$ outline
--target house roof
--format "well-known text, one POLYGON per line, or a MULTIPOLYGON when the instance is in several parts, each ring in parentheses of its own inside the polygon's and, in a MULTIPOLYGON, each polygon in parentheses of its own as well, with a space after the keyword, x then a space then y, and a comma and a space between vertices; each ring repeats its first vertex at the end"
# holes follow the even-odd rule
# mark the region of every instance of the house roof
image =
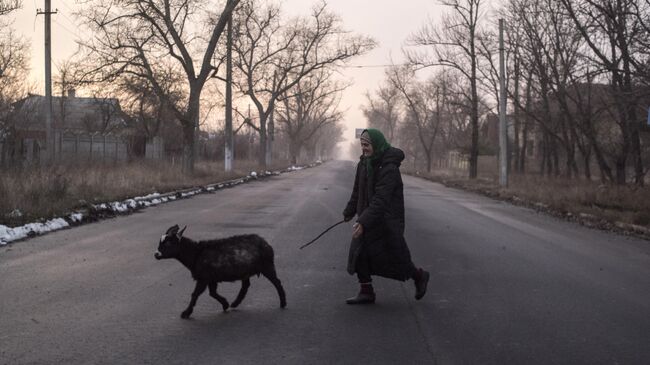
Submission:
MULTIPOLYGON (((74 96, 52 96, 53 128, 60 130, 81 131, 91 133, 109 133, 126 126, 126 116, 122 111, 118 100, 113 98, 78 97, 74 96)), ((45 130, 46 97, 41 95, 31 94, 13 104, 14 124, 17 129, 45 130)))

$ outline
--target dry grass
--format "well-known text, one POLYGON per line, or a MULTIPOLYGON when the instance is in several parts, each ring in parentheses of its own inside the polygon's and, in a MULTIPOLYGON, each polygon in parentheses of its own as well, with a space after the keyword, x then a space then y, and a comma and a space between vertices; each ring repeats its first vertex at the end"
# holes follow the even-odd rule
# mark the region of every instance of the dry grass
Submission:
MULTIPOLYGON (((247 175, 251 171, 258 170, 256 163, 249 161, 237 161, 234 166, 234 171, 228 174, 224 173, 223 162, 200 162, 195 165, 195 172, 191 177, 181 173, 180 166, 173 166, 159 162, 140 161, 126 164, 110 165, 79 163, 69 163, 45 167, 34 167, 27 169, 17 169, 3 170, 0 176, 0 224, 14 226, 44 218, 59 216, 90 203, 109 202, 157 192, 161 193, 183 188, 205 185, 247 175), (11 214, 17 211, 21 214, 11 214)), ((288 167, 290 163, 276 162, 274 169, 288 167)))
POLYGON ((587 214, 612 223, 619 222, 650 227, 650 187, 603 185, 597 182, 591 182, 584 180, 573 180, 561 178, 548 178, 530 175, 510 175, 508 188, 501 188, 493 178, 481 178, 474 180, 470 180, 457 174, 445 171, 438 171, 421 177, 447 184, 448 185, 478 192, 501 199, 511 200, 531 205, 539 203, 548 206, 549 210, 563 214, 570 213, 575 216, 582 214, 587 214))
POLYGON ((594 215, 613 222, 617 221, 639 225, 650 226, 650 188, 646 187, 606 185, 582 180, 555 179, 547 178, 533 178, 529 176, 514 176, 507 190, 520 198, 542 202, 549 205, 558 210, 574 213, 584 213, 594 215))

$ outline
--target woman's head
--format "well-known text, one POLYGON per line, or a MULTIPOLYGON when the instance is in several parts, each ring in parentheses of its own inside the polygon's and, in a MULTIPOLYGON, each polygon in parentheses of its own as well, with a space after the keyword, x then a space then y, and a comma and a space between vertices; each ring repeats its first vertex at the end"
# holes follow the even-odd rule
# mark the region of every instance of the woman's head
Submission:
POLYGON ((366 157, 370 157, 376 154, 380 154, 390 147, 390 144, 386 140, 383 134, 379 130, 370 128, 363 131, 360 137, 360 141, 363 155, 366 157))
POLYGON ((364 130, 360 137, 360 142, 363 156, 368 157, 372 156, 372 155, 374 151, 372 144, 372 142, 368 133, 367 130, 364 130))

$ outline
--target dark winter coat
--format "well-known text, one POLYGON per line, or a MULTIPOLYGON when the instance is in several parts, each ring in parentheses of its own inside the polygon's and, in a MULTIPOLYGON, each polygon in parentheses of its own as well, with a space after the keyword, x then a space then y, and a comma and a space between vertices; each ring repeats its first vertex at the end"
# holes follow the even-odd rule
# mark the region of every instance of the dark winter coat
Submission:
POLYGON ((408 279, 412 273, 413 267, 409 250, 403 235, 405 223, 404 208, 403 185, 399 167, 404 158, 404 152, 391 146, 373 165, 373 176, 367 176, 365 160, 363 156, 357 166, 355 181, 351 197, 343 213, 345 217, 352 217, 358 215, 358 221, 363 227, 363 235, 358 239, 352 239, 348 263, 348 272, 353 275, 356 271, 356 261, 361 253, 369 257, 371 274, 403 281, 408 279))

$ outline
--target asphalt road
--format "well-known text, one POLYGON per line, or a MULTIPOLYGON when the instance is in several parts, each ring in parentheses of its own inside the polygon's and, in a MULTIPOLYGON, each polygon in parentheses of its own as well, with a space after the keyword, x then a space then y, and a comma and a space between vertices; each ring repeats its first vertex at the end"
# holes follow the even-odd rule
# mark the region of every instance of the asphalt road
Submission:
MULTIPOLYGON (((332 162, 313 168, 145 209, 139 213, 66 230, 0 248, 0 364, 522 364, 650 364, 650 242, 589 229, 491 199, 451 189, 413 177, 404 177, 407 221, 406 235, 415 263, 432 272, 428 294, 420 301, 415 301, 413 284, 376 278, 377 303, 371 306, 347 306, 343 300, 357 292, 356 280, 345 271, 351 224, 341 225, 304 250, 297 248, 337 221, 351 190, 354 168, 352 162, 332 162), (247 297, 238 309, 223 313, 219 304, 206 293, 201 297, 190 320, 180 319, 194 284, 187 269, 174 260, 155 261, 153 255, 160 237, 171 224, 188 225, 186 235, 196 240, 245 233, 259 233, 275 247, 277 271, 287 293, 288 307, 282 311, 274 288, 264 277, 254 278, 247 297)), ((218 291, 232 301, 239 288, 239 283, 223 283, 218 291)))

